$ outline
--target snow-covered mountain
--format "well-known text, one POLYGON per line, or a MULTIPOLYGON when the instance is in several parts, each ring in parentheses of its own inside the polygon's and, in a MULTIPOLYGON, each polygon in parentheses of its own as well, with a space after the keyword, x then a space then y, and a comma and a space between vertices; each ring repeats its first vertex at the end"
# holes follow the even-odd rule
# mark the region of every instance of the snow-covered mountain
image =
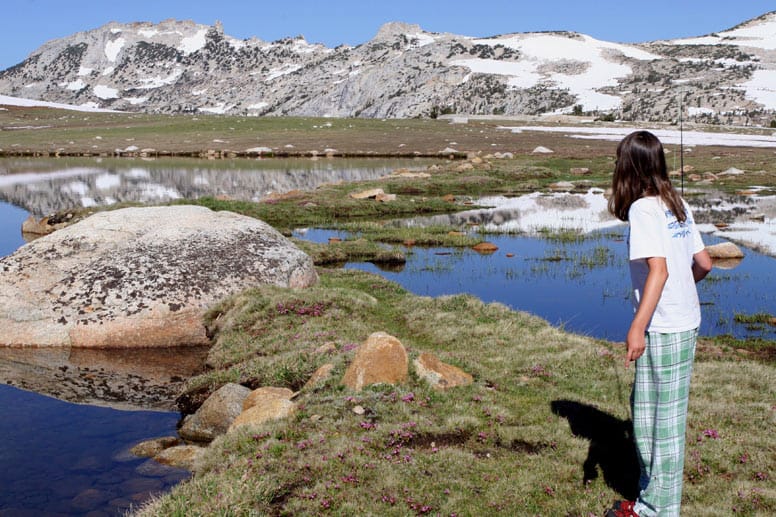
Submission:
POLYGON ((776 10, 723 32, 695 38, 637 44, 612 43, 571 32, 522 33, 482 38, 427 32, 415 25, 392 23, 383 26, 372 40, 356 47, 342 46, 332 48, 306 42, 303 36, 267 42, 254 38, 240 41, 225 34, 221 25, 207 26, 187 21, 122 24, 114 23, 47 43, 21 63, 0 73, 0 95, 117 110, 174 113, 387 117, 437 116, 445 113, 495 115, 555 113, 591 113, 628 120, 675 120, 681 103, 685 118, 717 123, 769 124, 776 115, 776 10))

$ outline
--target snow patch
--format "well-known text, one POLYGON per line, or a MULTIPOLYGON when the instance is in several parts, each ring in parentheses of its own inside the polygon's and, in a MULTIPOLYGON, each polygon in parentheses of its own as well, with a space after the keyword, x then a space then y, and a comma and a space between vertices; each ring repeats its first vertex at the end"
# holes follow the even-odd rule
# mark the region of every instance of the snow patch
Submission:
MULTIPOLYGON (((742 147, 758 147, 767 148, 776 147, 776 136, 771 136, 751 134, 723 133, 709 133, 698 131, 685 131, 681 134, 679 130, 649 129, 652 133, 660 139, 663 144, 678 145, 682 139, 684 146, 719 146, 742 147)), ((501 126, 500 129, 514 131, 529 131, 563 133, 567 136, 573 138, 614 141, 619 141, 632 132, 644 128, 628 127, 581 127, 539 126, 525 126, 509 127, 501 126)))
POLYGON ((708 115, 712 116, 716 114, 716 111, 712 109, 703 107, 688 107, 688 114, 691 116, 699 116, 708 115))
POLYGON ((45 107, 78 111, 99 112, 117 112, 114 110, 100 109, 98 105, 92 101, 79 106, 71 105, 67 104, 36 100, 0 95, 0 105, 7 105, 25 107, 45 107))
POLYGON ((750 80, 740 85, 746 92, 747 97, 765 106, 766 109, 776 109, 776 70, 755 70, 750 79, 750 80))
POLYGON ((83 81, 79 79, 78 80, 70 82, 65 84, 65 88, 69 90, 76 91, 78 91, 86 87, 88 85, 83 81))
POLYGON ((233 108, 233 105, 227 105, 226 103, 222 103, 216 106, 202 107, 197 108, 199 111, 207 113, 216 114, 225 114, 229 110, 233 108))
POLYGON ((269 106, 269 103, 265 102, 258 102, 247 107, 248 110, 261 110, 269 106))
POLYGON ((88 67, 80 66, 79 70, 77 74, 79 76, 86 76, 90 75, 93 71, 93 69, 88 67))
POLYGON ((132 105, 137 105, 145 103, 148 99, 148 97, 125 97, 124 100, 128 102, 132 105))
POLYGON ((112 41, 108 41, 105 45, 104 52, 109 61, 115 62, 120 52, 127 41, 122 37, 112 41))
POLYGON ((138 89, 152 89, 171 84, 175 83, 181 76, 183 73, 182 69, 178 68, 169 76, 165 78, 159 77, 154 77, 138 79, 142 84, 136 87, 138 89))
POLYGON ((415 40, 410 47, 417 48, 422 47, 435 42, 437 38, 425 33, 422 32, 418 33, 409 33, 404 35, 409 41, 415 40))
POLYGON ((290 74, 302 68, 301 65, 290 64, 277 69, 271 69, 264 79, 265 82, 269 82, 279 77, 290 74))
POLYGON ((115 67, 111 66, 102 71, 104 72, 100 75, 105 76, 110 75, 114 73, 115 69, 115 67))
POLYGON ((159 34, 159 31, 155 29, 141 29, 137 31, 139 35, 149 39, 152 38, 158 34, 159 34))
POLYGON ((115 99, 119 97, 119 89, 113 88, 103 85, 96 85, 93 89, 94 94, 99 98, 104 100, 115 99))
POLYGON ((193 35, 182 39, 177 49, 187 55, 202 49, 205 45, 206 41, 207 28, 202 28, 193 35))

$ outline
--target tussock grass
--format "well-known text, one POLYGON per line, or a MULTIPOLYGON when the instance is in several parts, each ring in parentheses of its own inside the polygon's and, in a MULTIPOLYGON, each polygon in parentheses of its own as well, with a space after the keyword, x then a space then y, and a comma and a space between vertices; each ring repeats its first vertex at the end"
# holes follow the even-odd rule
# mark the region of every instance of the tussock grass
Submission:
MULTIPOLYGON (((264 287, 233 296, 207 314, 207 324, 216 341, 207 360, 212 370, 188 381, 189 396, 211 391, 227 380, 253 386, 276 384, 299 390, 308 374, 327 361, 336 364, 333 377, 320 386, 300 389, 298 414, 289 420, 243 429, 217 439, 210 447, 199 474, 137 512, 141 515, 579 515, 600 514, 614 499, 633 495, 636 465, 628 432, 628 398, 632 371, 624 370, 622 346, 565 333, 536 317, 463 295, 432 298, 415 296, 383 278, 359 271, 320 270, 321 285, 301 291, 264 287), (338 383, 358 344, 377 329, 389 332, 405 343, 411 358, 426 350, 474 375, 473 385, 437 393, 412 374, 405 386, 374 386, 356 394, 338 383), (320 354, 315 350, 324 343, 335 343, 336 353, 320 354), (357 404, 366 410, 361 416, 352 410, 357 404)), ((720 357, 701 347, 691 396, 684 510, 688 515, 765 515, 776 511, 772 478, 776 462, 771 428, 776 421, 776 370, 772 362, 754 362, 745 355, 720 357)))

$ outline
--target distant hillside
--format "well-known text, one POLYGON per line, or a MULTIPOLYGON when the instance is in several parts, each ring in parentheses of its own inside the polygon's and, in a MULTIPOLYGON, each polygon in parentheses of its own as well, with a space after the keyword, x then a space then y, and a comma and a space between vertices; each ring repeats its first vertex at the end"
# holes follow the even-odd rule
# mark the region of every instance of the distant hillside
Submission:
POLYGON ((671 121, 678 118, 680 97, 685 119, 714 123, 769 125, 776 114, 776 10, 723 32, 695 38, 635 44, 610 43, 572 32, 523 33, 481 38, 426 32, 418 26, 396 23, 384 25, 372 40, 356 47, 340 46, 333 49, 307 42, 301 37, 266 42, 256 39, 239 40, 224 34, 222 25, 206 26, 187 21, 168 20, 161 23, 112 24, 46 43, 23 62, 0 73, 0 95, 117 110, 180 113, 357 117, 433 117, 448 113, 490 115, 582 113, 626 120, 671 121))

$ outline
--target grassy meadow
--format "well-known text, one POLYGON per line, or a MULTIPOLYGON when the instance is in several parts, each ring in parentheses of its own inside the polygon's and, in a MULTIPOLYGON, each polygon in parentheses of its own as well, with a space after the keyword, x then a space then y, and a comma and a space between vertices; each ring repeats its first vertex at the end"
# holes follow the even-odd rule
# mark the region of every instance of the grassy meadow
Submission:
MULTIPOLYGON (((336 227, 358 233, 361 239, 329 244, 298 243, 319 265, 320 284, 302 291, 267 286, 234 295, 210 310, 204 321, 214 338, 205 372, 188 380, 180 403, 192 410, 223 383, 236 382, 250 387, 283 386, 297 391, 298 413, 289 419, 224 435, 211 444, 195 476, 135 512, 141 516, 344 515, 501 515, 578 516, 601 515, 614 499, 633 498, 638 469, 630 438, 628 400, 633 371, 624 367, 624 345, 567 333, 532 315, 464 295, 433 298, 416 296, 377 275, 329 266, 349 260, 402 261, 403 244, 470 247, 488 236, 456 234, 457 228, 389 228, 383 221, 423 214, 447 213, 471 207, 463 203, 483 194, 517 195, 543 189, 560 180, 577 181, 580 189, 609 186, 615 144, 540 133, 515 134, 499 129, 499 121, 474 121, 461 125, 438 120, 289 119, 80 113, 12 108, 0 112, 0 127, 37 128, 0 130, 0 148, 4 154, 105 154, 132 145, 171 154, 194 155, 210 149, 242 150, 261 145, 301 156, 331 148, 343 155, 434 155, 449 147, 471 155, 510 151, 515 157, 462 167, 463 160, 446 161, 427 178, 388 178, 355 184, 327 185, 310 192, 296 192, 258 203, 210 198, 189 201, 220 210, 231 210, 265 220, 286 234, 296 227, 336 227), (375 331, 389 332, 404 343, 411 360, 426 351, 474 375, 473 385, 437 392, 411 372, 408 383, 350 392, 339 382, 358 345, 375 331), (398 195, 394 203, 351 199, 349 193, 372 188, 398 195), (311 374, 325 363, 335 364, 332 376, 321 385, 303 387, 311 374), (531 154, 539 144, 554 150, 552 155, 531 154), (573 176, 571 168, 590 168, 586 176, 573 176), (334 351, 316 351, 328 343, 334 351)), ((776 513, 776 346, 771 342, 749 342, 722 338, 700 340, 690 400, 683 513, 687 515, 771 515, 776 513)), ((770 149, 697 147, 684 160, 700 174, 736 167, 751 172, 692 189, 738 191, 756 184, 776 190, 776 166, 770 149)))

